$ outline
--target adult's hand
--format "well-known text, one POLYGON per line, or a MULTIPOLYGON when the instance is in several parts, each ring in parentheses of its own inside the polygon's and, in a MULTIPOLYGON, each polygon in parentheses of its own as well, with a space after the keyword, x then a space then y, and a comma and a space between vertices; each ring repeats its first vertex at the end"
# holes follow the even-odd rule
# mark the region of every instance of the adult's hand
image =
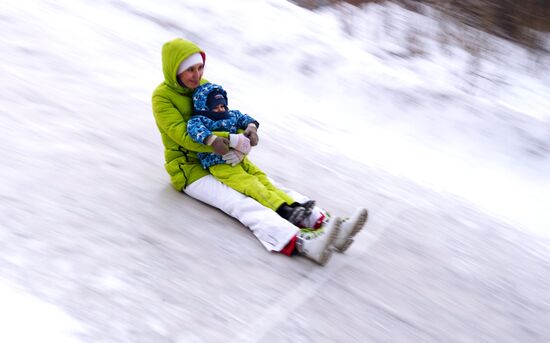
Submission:
POLYGON ((247 154, 250 152, 251 148, 251 143, 249 139, 243 134, 231 134, 229 135, 229 139, 230 143, 229 146, 242 153, 247 154))
POLYGON ((234 166, 241 162, 244 158, 245 154, 242 153, 236 150, 232 150, 226 154, 223 155, 222 158, 226 163, 226 164, 230 164, 234 166))
POLYGON ((259 140, 259 138, 257 134, 257 129, 256 125, 252 124, 249 124, 243 133, 243 135, 249 138, 251 147, 252 146, 256 146, 258 144, 259 140))
POLYGON ((229 143, 230 143, 228 139, 224 137, 215 136, 215 139, 211 141, 209 145, 213 147, 215 153, 219 155, 223 155, 228 153, 229 151, 229 143))

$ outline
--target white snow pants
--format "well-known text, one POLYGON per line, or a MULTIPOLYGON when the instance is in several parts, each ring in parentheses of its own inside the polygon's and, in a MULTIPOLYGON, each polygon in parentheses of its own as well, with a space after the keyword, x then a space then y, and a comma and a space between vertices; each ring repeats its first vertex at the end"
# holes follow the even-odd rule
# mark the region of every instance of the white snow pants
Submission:
MULTIPOLYGON (((267 250, 272 251, 280 251, 297 233, 299 229, 295 226, 280 216, 274 211, 262 205, 253 199, 240 193, 220 182, 210 174, 195 181, 183 190, 188 195, 202 202, 219 209, 238 220, 244 225, 248 227, 260 241, 267 250)), ((282 187, 283 190, 299 201, 305 197, 296 192, 286 189, 282 187)))

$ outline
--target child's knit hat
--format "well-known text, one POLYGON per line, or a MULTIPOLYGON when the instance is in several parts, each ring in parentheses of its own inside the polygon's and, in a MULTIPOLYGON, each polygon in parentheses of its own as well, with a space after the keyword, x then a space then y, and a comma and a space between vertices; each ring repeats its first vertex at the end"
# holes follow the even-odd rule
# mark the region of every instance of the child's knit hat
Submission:
POLYGON ((220 105, 222 105, 227 108, 227 104, 228 104, 226 92, 222 89, 213 89, 208 95, 206 102, 206 107, 207 105, 208 110, 212 110, 216 107, 220 105))

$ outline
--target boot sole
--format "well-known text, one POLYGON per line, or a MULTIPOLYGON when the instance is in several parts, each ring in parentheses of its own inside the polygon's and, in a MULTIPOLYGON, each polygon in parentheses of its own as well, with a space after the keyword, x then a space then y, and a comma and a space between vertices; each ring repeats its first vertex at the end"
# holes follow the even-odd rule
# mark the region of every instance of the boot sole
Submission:
POLYGON ((335 225, 324 247, 323 251, 320 255, 319 259, 315 261, 319 264, 319 265, 324 266, 329 260, 332 256, 333 250, 332 252, 331 246, 336 238, 339 232, 342 221, 340 218, 335 218, 333 219, 339 221, 333 225, 335 225))
POLYGON ((335 247, 338 252, 343 253, 349 248, 354 241, 353 238, 356 234, 360 232, 363 227, 368 219, 368 211, 369 210, 365 209, 361 213, 356 225, 353 228, 351 232, 348 236, 345 243, 341 246, 339 247, 335 247))

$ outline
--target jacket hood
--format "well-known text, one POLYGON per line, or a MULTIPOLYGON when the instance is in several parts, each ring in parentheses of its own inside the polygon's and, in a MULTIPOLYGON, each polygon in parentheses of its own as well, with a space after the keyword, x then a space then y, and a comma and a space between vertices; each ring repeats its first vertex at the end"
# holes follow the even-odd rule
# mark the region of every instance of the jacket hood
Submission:
POLYGON ((202 54, 203 62, 205 62, 205 54, 197 45, 190 41, 179 38, 176 38, 164 44, 162 48, 162 65, 165 82, 170 87, 181 90, 187 89, 180 84, 177 79, 177 71, 179 66, 182 62, 193 54, 198 53, 202 54))

